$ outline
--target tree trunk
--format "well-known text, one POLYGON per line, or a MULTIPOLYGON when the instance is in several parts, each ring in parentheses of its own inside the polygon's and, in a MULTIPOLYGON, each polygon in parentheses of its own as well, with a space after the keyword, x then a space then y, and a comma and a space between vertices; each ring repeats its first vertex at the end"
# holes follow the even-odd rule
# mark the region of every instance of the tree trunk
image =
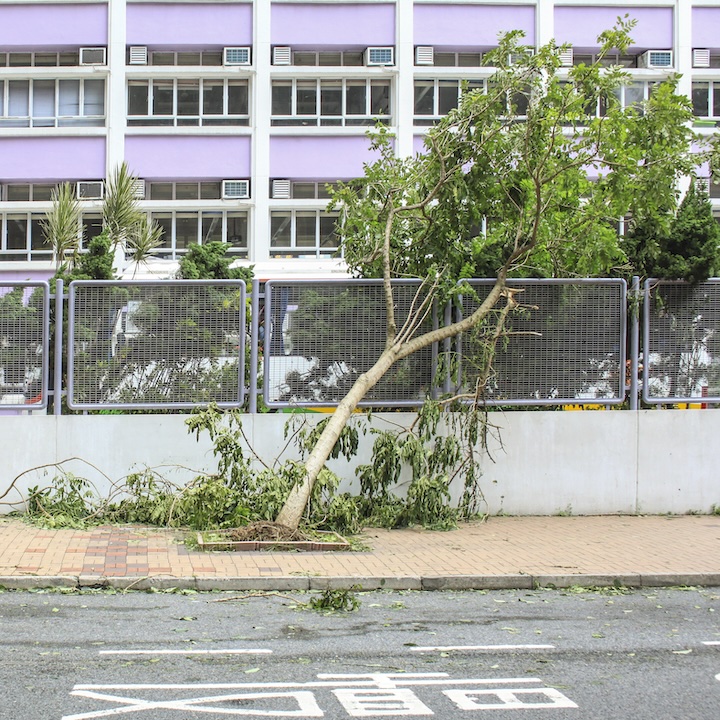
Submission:
POLYGON ((397 359, 397 347, 393 346, 383 352, 379 359, 369 370, 358 377, 350 390, 337 407, 320 436, 305 464, 305 476, 302 483, 295 485, 276 519, 278 523, 297 529, 310 497, 315 480, 327 461, 343 429, 360 402, 385 374, 397 359))

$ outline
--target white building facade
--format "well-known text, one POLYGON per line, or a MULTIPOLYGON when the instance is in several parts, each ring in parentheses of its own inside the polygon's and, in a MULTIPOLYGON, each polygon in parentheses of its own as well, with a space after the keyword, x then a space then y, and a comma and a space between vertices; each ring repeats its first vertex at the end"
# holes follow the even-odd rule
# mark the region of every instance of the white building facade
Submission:
POLYGON ((588 61, 598 49, 597 35, 626 13, 637 21, 630 54, 612 58, 631 72, 633 82, 622 90, 627 105, 645 97, 653 83, 675 71, 682 75, 681 90, 691 97, 700 132, 713 133, 720 118, 720 3, 716 0, 660 0, 592 3, 579 0, 429 1, 299 2, 295 0, 212 1, 78 0, 0 0, 0 281, 43 279, 52 274, 51 249, 44 241, 40 221, 50 206, 51 188, 63 181, 73 182, 82 200, 85 241, 101 230, 102 181, 124 160, 136 177, 139 203, 165 230, 157 257, 175 264, 191 243, 224 240, 232 256, 262 268, 266 276, 289 265, 298 275, 337 270, 338 239, 328 206, 327 184, 360 176, 371 157, 365 133, 379 118, 391 128, 399 156, 421 152, 424 131, 457 104, 462 82, 482 88, 493 68, 483 67, 482 56, 496 45, 499 32, 522 29, 530 46, 553 40, 574 46, 564 59, 567 65, 588 61))

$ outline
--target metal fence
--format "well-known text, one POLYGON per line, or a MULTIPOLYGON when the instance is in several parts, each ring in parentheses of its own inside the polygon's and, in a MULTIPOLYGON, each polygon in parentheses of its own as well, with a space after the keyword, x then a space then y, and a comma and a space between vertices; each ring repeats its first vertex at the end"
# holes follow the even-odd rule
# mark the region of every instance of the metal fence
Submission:
POLYGON ((74 281, 69 288, 67 405, 73 409, 122 408, 190 408, 213 401, 222 406, 240 406, 244 399, 244 366, 246 331, 245 312, 245 283, 239 281, 166 281, 135 283, 131 281, 74 281))
POLYGON ((685 283, 648 280, 644 286, 643 359, 643 398, 646 403, 660 404, 696 401, 701 397, 706 402, 720 402, 720 279, 713 279, 692 287, 685 283))
POLYGON ((0 286, 0 407, 22 407, 29 410, 46 408, 48 400, 48 384, 50 321, 49 303, 50 293, 49 285, 44 282, 6 282, 0 286))
MULTIPOLYGON (((51 319, 50 286, 43 282, 6 282, 0 286, 0 410, 45 410, 49 396, 64 394, 71 409, 187 409, 213 402, 226 407, 241 407, 249 396, 249 411, 256 410, 259 395, 272 408, 335 406, 356 379, 378 359, 385 344, 385 303, 381 281, 342 280, 334 281, 268 281, 264 288, 253 282, 253 319, 246 319, 246 289, 243 281, 75 281, 69 286, 67 330, 63 334, 63 294, 60 280, 51 319)), ((620 280, 513 280, 522 309, 509 317, 506 335, 498 344, 492 373, 479 398, 490 405, 613 405, 630 396, 630 407, 636 407, 637 368, 641 369, 642 398, 647 404, 720 403, 720 278, 697 285, 651 280, 628 304, 626 284, 620 280), (642 311, 642 349, 637 344, 640 304, 642 311)), ((440 347, 429 347, 397 364, 369 393, 362 404, 377 407, 411 407, 440 392, 473 392, 481 363, 480 345, 472 332, 440 347), (446 356, 459 359, 457 363, 439 361, 446 356)), ((469 315, 483 299, 493 280, 475 280, 452 314, 447 307, 428 315, 420 332, 469 315)), ((392 290, 399 327, 420 299, 418 282, 397 282, 392 290)))
MULTIPOLYGON (((372 366, 384 349, 387 324, 383 284, 378 280, 299 282, 270 281, 266 283, 263 332, 264 380, 264 402, 271 407, 336 405, 360 375, 372 366)), ((433 390, 433 348, 429 347, 397 363, 369 392, 361 404, 399 407, 420 405, 433 390)), ((421 299, 418 295, 420 282, 398 281, 393 284, 393 297, 397 324, 400 328, 421 299)), ((432 328, 432 317, 428 317, 423 329, 432 328)))
MULTIPOLYGON (((625 366, 627 314, 626 283, 621 280, 554 280, 511 280, 506 284, 517 291, 515 298, 521 307, 507 318, 504 335, 497 344, 491 374, 479 395, 480 400, 493 405, 552 405, 573 403, 610 405, 623 402, 625 395, 625 366)), ((484 364, 479 340, 485 328, 480 326, 475 333, 466 333, 460 344, 461 390, 472 394, 484 364)), ((494 280, 474 280, 469 283, 476 295, 463 297, 458 317, 466 317, 476 310, 492 286, 494 280)))

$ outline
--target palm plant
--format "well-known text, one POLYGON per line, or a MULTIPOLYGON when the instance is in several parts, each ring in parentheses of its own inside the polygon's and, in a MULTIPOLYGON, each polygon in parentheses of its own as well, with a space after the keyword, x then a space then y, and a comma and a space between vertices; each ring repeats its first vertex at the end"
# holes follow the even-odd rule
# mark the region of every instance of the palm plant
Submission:
POLYGON ((52 206, 40 223, 45 241, 53 248, 53 259, 57 269, 67 260, 68 253, 72 253, 70 261, 73 266, 76 261, 81 241, 84 234, 81 221, 81 207, 73 188, 70 183, 63 183, 53 189, 51 197, 52 206))
POLYGON ((130 173, 126 163, 121 163, 105 183, 105 194, 102 211, 104 229, 108 232, 112 245, 124 247, 128 238, 132 233, 132 229, 140 223, 143 214, 138 207, 136 192, 136 184, 137 178, 130 173))

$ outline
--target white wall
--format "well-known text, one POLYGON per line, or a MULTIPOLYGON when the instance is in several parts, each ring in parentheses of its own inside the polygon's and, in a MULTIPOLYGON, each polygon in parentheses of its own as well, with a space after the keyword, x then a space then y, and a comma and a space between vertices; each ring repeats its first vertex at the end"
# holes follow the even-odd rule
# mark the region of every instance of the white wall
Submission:
MULTIPOLYGON (((490 457, 484 456, 482 486, 489 514, 543 515, 569 511, 575 514, 708 512, 713 504, 720 505, 720 493, 713 439, 720 435, 720 413, 709 410, 649 410, 641 411, 524 412, 492 413, 492 422, 500 428, 501 440, 491 440, 490 457)), ((198 441, 186 431, 184 415, 144 415, 68 416, 0 416, 0 495, 4 494, 19 474, 24 473, 0 503, 19 502, 29 486, 48 484, 56 472, 52 466, 25 473, 33 468, 74 458, 62 466, 93 481, 103 493, 129 473, 148 467, 160 468, 177 482, 186 481, 200 471, 210 471, 216 467, 207 435, 198 441)), ((244 415, 244 430, 255 451, 269 464, 283 453, 292 458, 283 435, 287 414, 244 415)), ((375 414, 373 423, 380 428, 409 422, 413 416, 407 413, 375 414)), ((336 460, 331 466, 345 480, 345 489, 352 489, 355 468, 336 460)), ((362 436, 358 463, 368 461, 373 436, 362 436)), ((299 416, 312 423, 323 416, 310 414, 299 416)), ((13 509, 8 504, 2 504, 0 513, 13 509)))

